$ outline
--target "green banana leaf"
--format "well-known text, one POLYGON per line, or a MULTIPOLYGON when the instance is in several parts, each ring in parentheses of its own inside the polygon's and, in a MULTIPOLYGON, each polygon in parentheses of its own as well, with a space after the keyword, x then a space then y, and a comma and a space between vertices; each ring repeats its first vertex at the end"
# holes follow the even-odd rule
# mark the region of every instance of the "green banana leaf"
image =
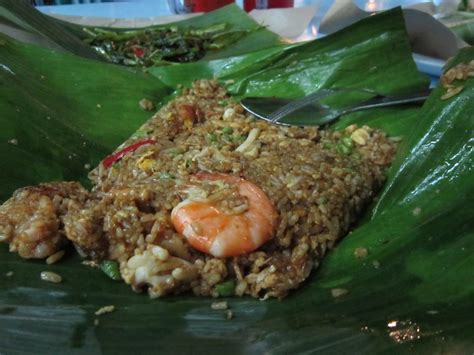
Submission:
POLYGON ((446 24, 448 28, 456 34, 462 39, 469 44, 472 45, 474 44, 474 13, 465 11, 457 11, 453 17, 446 20, 446 24))
POLYGON ((61 49, 87 58, 100 59, 99 55, 93 51, 93 50, 74 34, 56 21, 34 9, 27 0, 0 0, 0 24, 9 26, 14 29, 24 31, 29 33, 35 35, 38 41, 42 40, 44 45, 50 48, 61 49))
MULTIPOLYGON (((36 36, 36 41, 47 47, 67 51, 88 58, 103 60, 93 49, 82 41, 89 36, 83 30, 82 26, 59 20, 43 14, 30 6, 28 0, 0 0, 0 24, 31 33, 36 36)), ((226 23, 228 31, 242 31, 242 36, 232 44, 219 50, 213 50, 208 52, 204 59, 211 59, 222 58, 250 52, 264 48, 271 47, 282 42, 279 36, 258 24, 236 5, 232 4, 219 9, 213 12, 181 21, 163 25, 148 27, 155 28, 174 26, 182 29, 193 28, 203 28, 218 24, 226 23)), ((112 29, 116 31, 121 31, 124 29, 112 29)))
MULTIPOLYGON (((43 261, 23 260, 0 245, 0 352, 7 354, 26 353, 274 353, 278 354, 307 353, 472 353, 473 305, 473 221, 474 211, 473 146, 474 80, 468 79, 461 94, 445 101, 439 99, 444 90, 439 86, 423 107, 408 107, 374 110, 345 117, 333 128, 339 128, 354 122, 380 127, 391 134, 403 137, 396 159, 388 174, 388 182, 380 197, 361 222, 328 256, 322 265, 302 287, 283 300, 260 301, 248 298, 227 298, 235 318, 227 320, 224 313, 210 309, 213 300, 184 295, 152 300, 143 294, 134 294, 126 284, 112 281, 99 270, 85 267, 72 252, 60 263, 48 267, 43 261), (65 280, 59 284, 48 284, 38 278, 43 269, 58 272, 65 280), (106 305, 115 305, 115 312, 97 317, 93 312, 106 305), (366 247, 370 254, 362 260, 353 257, 356 247, 366 247), (332 288, 344 288, 350 292, 338 299, 331 296, 332 288)), ((369 18, 325 39, 302 45, 271 49, 229 59, 167 67, 146 74, 56 51, 20 43, 5 36, 0 37, 0 169, 0 199, 4 200, 18 186, 56 179, 85 179, 84 164, 95 164, 138 127, 150 115, 138 109, 138 101, 144 96, 160 104, 172 98, 177 83, 187 83, 194 78, 215 76, 223 80, 233 80, 230 90, 236 96, 276 94, 296 96, 324 87, 362 87, 386 93, 416 90, 428 83, 412 62, 401 11, 396 9, 369 18)), ((474 49, 464 49, 451 65, 474 59, 474 49)))

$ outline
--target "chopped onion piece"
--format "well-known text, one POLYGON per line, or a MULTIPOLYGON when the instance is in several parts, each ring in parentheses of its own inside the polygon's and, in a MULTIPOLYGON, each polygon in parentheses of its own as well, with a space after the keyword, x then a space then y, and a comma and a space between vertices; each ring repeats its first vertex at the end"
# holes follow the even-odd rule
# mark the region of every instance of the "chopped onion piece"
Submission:
POLYGON ((252 143, 256 140, 260 132, 260 129, 256 128, 253 128, 249 133, 245 141, 238 147, 236 149, 237 152, 241 152, 241 153, 248 149, 252 143))

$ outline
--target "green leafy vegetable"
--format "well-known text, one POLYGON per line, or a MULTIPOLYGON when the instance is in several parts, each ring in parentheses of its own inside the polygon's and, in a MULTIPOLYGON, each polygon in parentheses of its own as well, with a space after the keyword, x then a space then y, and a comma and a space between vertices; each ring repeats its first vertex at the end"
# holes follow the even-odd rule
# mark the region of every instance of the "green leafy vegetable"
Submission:
POLYGON ((208 50, 221 49, 245 36, 249 31, 232 31, 227 29, 224 23, 200 29, 180 29, 174 26, 153 28, 142 30, 124 31, 120 32, 98 28, 91 29, 87 28, 84 29, 90 37, 85 40, 100 54, 112 63, 133 66, 147 67, 160 64, 164 61, 177 62, 189 62, 196 61, 204 57, 208 50))
POLYGON ((217 135, 214 133, 209 133, 206 135, 206 139, 210 142, 216 142, 217 140, 217 135))
POLYGON ((233 296, 235 293, 235 285, 236 287, 234 280, 229 280, 227 281, 226 281, 216 285, 216 289, 220 297, 226 297, 233 296))
POLYGON ((340 154, 346 155, 350 155, 351 151, 352 153, 352 148, 349 146, 343 143, 341 143, 336 146, 337 150, 340 154))
POLYGON ((353 146, 353 140, 349 137, 346 136, 341 139, 343 145, 344 145, 349 148, 352 148, 353 146))
POLYGON ((175 179, 175 176, 173 174, 166 172, 164 172, 160 174, 160 178, 163 179, 175 179))
POLYGON ((233 128, 231 127, 224 127, 222 130, 223 134, 224 134, 228 135, 233 133, 233 128))
POLYGON ((105 260, 101 262, 100 267, 101 269, 107 276, 116 281, 122 280, 121 273, 120 275, 119 265, 117 261, 111 260, 105 260))

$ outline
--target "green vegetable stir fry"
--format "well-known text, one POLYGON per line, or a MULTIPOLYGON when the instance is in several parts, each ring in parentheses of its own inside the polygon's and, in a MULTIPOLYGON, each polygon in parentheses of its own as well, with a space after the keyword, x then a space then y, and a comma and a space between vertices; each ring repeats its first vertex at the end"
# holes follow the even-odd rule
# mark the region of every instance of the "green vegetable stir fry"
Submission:
POLYGON ((176 62, 180 63, 197 61, 205 56, 208 50, 216 50, 221 49, 243 37, 249 30, 228 30, 226 24, 222 23, 199 29, 179 29, 175 26, 125 31, 113 31, 100 28, 83 28, 89 36, 85 41, 100 54, 112 63, 130 66, 148 67, 158 65, 162 65, 168 62, 176 62))

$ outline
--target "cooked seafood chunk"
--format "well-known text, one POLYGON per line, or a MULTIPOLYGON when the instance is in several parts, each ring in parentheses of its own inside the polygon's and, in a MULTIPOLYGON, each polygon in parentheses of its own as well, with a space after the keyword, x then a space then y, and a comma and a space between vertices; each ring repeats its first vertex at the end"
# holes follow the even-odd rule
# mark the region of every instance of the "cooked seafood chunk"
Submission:
POLYGON ((57 252, 66 242, 63 227, 63 219, 70 208, 74 208, 84 203, 89 194, 79 183, 73 182, 43 183, 37 186, 30 186, 17 190, 10 199, 0 206, 0 241, 8 242, 10 251, 17 252, 22 258, 45 258, 57 252))
MULTIPOLYGON (((241 178, 224 174, 201 173, 196 175, 197 179, 220 184, 219 189, 209 196, 205 191, 189 196, 174 208, 171 214, 172 221, 177 231, 186 237, 190 245, 202 252, 210 254, 216 257, 227 257, 247 254, 258 248, 272 237, 277 223, 278 215, 270 200, 262 190, 255 185, 241 178), (236 191, 232 191, 232 187, 227 184, 235 185, 236 191)), ((188 190, 200 189, 194 186, 188 190)))

